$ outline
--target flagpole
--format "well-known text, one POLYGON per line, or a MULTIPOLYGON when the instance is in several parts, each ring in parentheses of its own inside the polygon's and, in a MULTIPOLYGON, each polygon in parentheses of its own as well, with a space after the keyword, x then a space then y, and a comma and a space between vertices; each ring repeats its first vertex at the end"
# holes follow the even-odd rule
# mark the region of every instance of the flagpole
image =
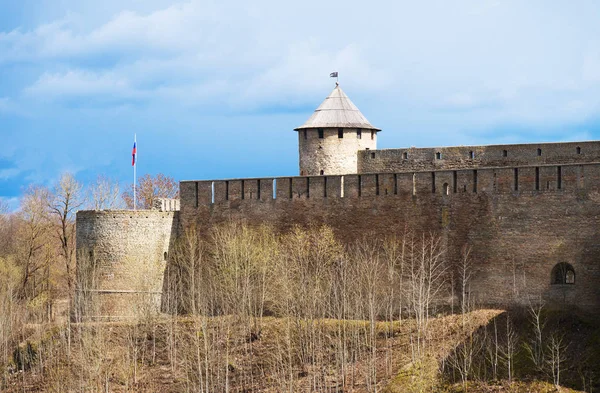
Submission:
POLYGON ((134 201, 133 206, 135 212, 136 209, 136 187, 137 189, 136 176, 137 158, 137 146, 136 135, 134 132, 134 144, 136 147, 134 164, 133 173, 134 171, 133 191, 134 201))

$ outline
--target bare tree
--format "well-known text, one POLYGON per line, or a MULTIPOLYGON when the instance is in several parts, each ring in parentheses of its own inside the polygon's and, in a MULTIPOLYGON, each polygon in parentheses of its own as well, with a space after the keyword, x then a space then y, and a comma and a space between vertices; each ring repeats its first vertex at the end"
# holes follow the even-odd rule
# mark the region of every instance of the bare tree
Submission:
POLYGON ((533 336, 528 341, 524 343, 524 347, 533 363, 539 371, 543 371, 545 364, 545 354, 544 329, 547 321, 544 315, 544 305, 542 301, 537 302, 530 302, 528 309, 528 314, 530 325, 533 331, 533 336))
POLYGON ((64 263, 69 298, 71 298, 74 286, 73 279, 73 268, 75 245, 75 224, 74 220, 76 211, 85 203, 83 196, 81 184, 69 173, 64 173, 54 187, 54 192, 48 195, 48 207, 55 220, 56 234, 60 244, 60 253, 64 263))
POLYGON ((37 286, 33 277, 43 270, 46 266, 42 262, 41 254, 47 241, 47 234, 50 227, 49 214, 47 206, 48 190, 42 187, 30 187, 26 192, 22 199, 20 216, 21 222, 19 234, 19 255, 18 259, 22 269, 22 276, 20 292, 22 298, 34 298, 37 294, 37 286))
POLYGON ((548 356, 546 361, 551 370, 551 374, 553 379, 553 382, 557 390, 560 389, 560 378, 563 366, 566 360, 566 351, 568 346, 565 342, 564 336, 556 332, 550 335, 548 346, 548 356))
MULTIPOLYGON (((154 176, 147 174, 139 178, 136 188, 137 207, 143 209, 151 209, 154 198, 179 198, 179 185, 177 181, 172 178, 161 173, 154 176)), ((122 197, 128 209, 134 209, 133 192, 134 185, 132 184, 127 191, 123 192, 122 197)))
POLYGON ((441 238, 433 234, 427 235, 423 234, 419 239, 411 238, 409 246, 409 260, 407 269, 409 286, 409 299, 417 324, 416 350, 415 355, 420 357, 424 354, 427 329, 431 309, 439 299, 439 297, 447 287, 447 277, 446 250, 441 238))
POLYGON ((90 208, 94 210, 117 209, 121 207, 121 202, 119 198, 120 194, 120 190, 118 182, 113 180, 110 178, 103 175, 99 175, 94 183, 91 184, 88 189, 88 198, 90 208))
POLYGON ((513 382, 514 366, 514 360, 518 342, 518 336, 516 332, 512 322, 509 314, 507 312, 506 319, 505 334, 502 345, 500 345, 499 351, 502 359, 506 367, 507 373, 507 377, 509 384, 513 382))

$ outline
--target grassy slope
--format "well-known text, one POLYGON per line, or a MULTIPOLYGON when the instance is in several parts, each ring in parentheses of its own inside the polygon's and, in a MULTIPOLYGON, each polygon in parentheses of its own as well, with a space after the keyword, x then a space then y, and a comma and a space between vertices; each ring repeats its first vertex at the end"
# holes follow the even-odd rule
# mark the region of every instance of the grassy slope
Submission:
MULTIPOLYGON (((178 392, 193 390, 193 361, 186 361, 195 354, 193 344, 202 334, 202 321, 217 329, 227 326, 227 335, 232 338, 226 367, 221 367, 228 375, 231 391, 280 392, 283 381, 287 381, 287 390, 311 391, 316 377, 324 378, 329 391, 367 392, 377 385, 379 391, 390 393, 397 392, 462 391, 462 386, 442 386, 438 375, 439 363, 451 353, 463 339, 500 314, 499 310, 480 310, 469 313, 466 328, 458 315, 435 318, 430 321, 424 355, 417 358, 413 355, 415 346, 410 344, 416 328, 413 320, 393 323, 378 322, 376 326, 377 345, 375 353, 363 353, 348 364, 347 379, 342 383, 333 370, 307 366, 300 361, 293 362, 293 368, 281 369, 283 348, 301 352, 296 346, 299 342, 283 339, 294 326, 288 319, 263 318, 259 338, 251 339, 244 328, 235 329, 236 323, 225 317, 203 320, 199 318, 179 318, 175 320, 163 320, 144 325, 128 323, 108 323, 73 326, 70 352, 67 346, 65 331, 58 327, 34 329, 30 341, 44 348, 44 359, 37 359, 38 364, 24 373, 9 374, 6 391, 69 391, 86 389, 92 391, 178 392), (293 378, 286 379, 288 373, 293 373, 293 378), (248 375, 253 375, 252 382, 248 382, 248 375)), ((345 327, 350 330, 368 332, 369 322, 353 321, 320 320, 312 323, 311 329, 304 325, 303 332, 313 329, 322 333, 318 348, 311 356, 320 356, 322 366, 334 358, 334 342, 339 339, 339 332, 345 327)), ((550 385, 535 382, 516 384, 509 388, 501 385, 471 384, 469 392, 547 392, 554 391, 550 385)), ((225 347, 226 343, 216 340, 215 346, 225 347)))

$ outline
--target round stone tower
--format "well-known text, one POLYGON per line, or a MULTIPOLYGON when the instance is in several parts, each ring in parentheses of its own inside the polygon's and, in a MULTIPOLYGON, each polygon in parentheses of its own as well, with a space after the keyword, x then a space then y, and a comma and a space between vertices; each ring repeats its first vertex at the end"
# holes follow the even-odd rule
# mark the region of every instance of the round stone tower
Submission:
POLYGON ((301 176, 357 174, 357 150, 376 150, 377 134, 381 130, 371 125, 336 82, 336 87, 303 125, 294 130, 298 131, 299 143, 299 167, 301 176))

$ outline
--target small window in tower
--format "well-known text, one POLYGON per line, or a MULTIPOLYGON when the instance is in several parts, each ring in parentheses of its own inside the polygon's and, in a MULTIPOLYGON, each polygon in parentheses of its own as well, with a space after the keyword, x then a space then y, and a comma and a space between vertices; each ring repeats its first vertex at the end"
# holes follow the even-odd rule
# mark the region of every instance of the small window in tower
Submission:
POLYGON ((374 140, 375 132, 376 131, 371 131, 371 140, 374 140))
POLYGON ((403 155, 403 159, 406 159, 404 160, 408 159, 408 152, 404 152, 403 155))
POLYGON ((441 152, 436 152, 435 156, 436 158, 436 159, 440 160, 438 159, 442 159, 442 155, 441 152))
POLYGON ((470 151, 469 153, 469 157, 470 159, 474 159, 475 158, 475 154, 474 151, 470 151))
POLYGON ((542 150, 543 149, 539 148, 537 150, 537 156, 541 156, 542 154, 542 150))
POLYGON ((318 137, 319 139, 323 139, 324 137, 324 133, 323 129, 319 128, 318 131, 318 137))
POLYGON ((324 170, 320 170, 320 175, 324 175, 324 170))
POLYGON ((371 153, 371 158, 374 159, 375 157, 375 153, 373 153, 375 152, 371 153))
POLYGON ((581 154, 581 148, 579 146, 576 148, 576 152, 578 155, 581 154))
POLYGON ((359 127, 357 130, 357 139, 361 139, 362 135, 362 131, 359 127))
POLYGON ((304 130, 303 133, 304 138, 306 141, 307 137, 307 130, 304 130))
POLYGON ((343 138, 344 134, 343 136, 343 130, 344 129, 340 128, 338 130, 338 138, 343 138))
POLYGON ((167 261, 168 255, 168 253, 166 252, 164 252, 163 257, 164 261, 167 261))
POLYGON ((502 157, 506 157, 508 156, 508 152, 507 150, 503 150, 502 155, 504 156, 502 157))
POLYGON ((449 195, 449 185, 448 183, 444 183, 443 186, 443 195, 449 195))

